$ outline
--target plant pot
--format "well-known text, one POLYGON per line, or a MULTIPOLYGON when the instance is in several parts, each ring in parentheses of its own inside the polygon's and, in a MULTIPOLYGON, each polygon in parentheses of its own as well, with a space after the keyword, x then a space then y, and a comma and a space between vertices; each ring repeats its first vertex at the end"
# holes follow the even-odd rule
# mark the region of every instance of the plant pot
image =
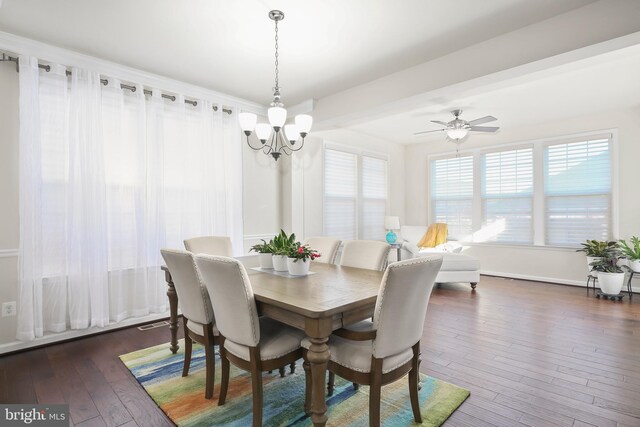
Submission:
POLYGON ((640 259, 636 260, 629 260, 628 262, 628 266, 632 271, 636 272, 640 272, 640 259))
POLYGON ((260 253, 258 254, 259 258, 259 262, 260 268, 267 269, 273 269, 272 253, 260 253))
POLYGON ((272 259, 273 269, 276 271, 286 271, 288 270, 287 263, 287 256, 285 255, 272 255, 272 259))
POLYGON ((598 283, 600 288, 603 293, 611 295, 618 295, 622 288, 624 283, 625 273, 615 273, 597 272, 598 283))
POLYGON ((597 277, 597 272, 593 271, 592 268, 591 263, 598 261, 602 259, 602 257, 595 257, 587 256, 587 266, 589 270, 589 275, 593 277, 597 277))
POLYGON ((307 275, 309 271, 310 264, 310 260, 308 259, 305 260, 292 258, 288 258, 287 263, 289 274, 299 276, 307 275))

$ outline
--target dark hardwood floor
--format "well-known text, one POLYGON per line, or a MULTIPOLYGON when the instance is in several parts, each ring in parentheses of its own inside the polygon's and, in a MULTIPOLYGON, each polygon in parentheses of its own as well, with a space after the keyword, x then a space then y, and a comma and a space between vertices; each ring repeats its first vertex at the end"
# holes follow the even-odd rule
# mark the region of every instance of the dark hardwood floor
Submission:
MULTIPOLYGON (((623 303, 600 300, 586 294, 586 289, 517 280, 483 277, 475 293, 470 292, 468 285, 440 285, 433 292, 422 342, 422 371, 471 390, 471 396, 447 421, 446 426, 621 426, 640 426, 640 295, 635 295, 631 304, 626 297, 623 303)), ((69 403, 73 424, 83 426, 156 426, 171 425, 170 421, 146 394, 120 361, 117 355, 169 341, 168 327, 143 332, 130 328, 21 353, 0 357, 0 403, 22 402, 69 403)))

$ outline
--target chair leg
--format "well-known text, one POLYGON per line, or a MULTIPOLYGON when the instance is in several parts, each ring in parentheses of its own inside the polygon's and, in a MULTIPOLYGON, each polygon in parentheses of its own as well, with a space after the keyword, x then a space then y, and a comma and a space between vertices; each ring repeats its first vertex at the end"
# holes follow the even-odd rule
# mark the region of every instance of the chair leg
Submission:
POLYGON ((283 366, 284 367, 280 367, 279 370, 280 377, 284 377, 285 375, 285 367, 283 366))
POLYGON ((187 324, 188 320, 184 317, 183 323, 184 327, 185 347, 185 355, 182 376, 185 377, 188 375, 190 367, 192 352, 192 340, 189 335, 187 324))
POLYGON ((290 364, 290 374, 294 374, 295 372, 296 367, 296 363, 295 361, 290 364))
POLYGON ((419 369, 419 343, 413 346, 413 351, 412 368, 408 375, 409 381, 409 388, 411 404, 413 412, 415 422, 420 424, 422 421, 419 402, 418 393, 419 369))
POLYGON ((372 357, 371 372, 371 379, 369 401, 369 423, 370 427, 380 427, 380 404, 382 380, 382 363, 383 359, 377 359, 372 357))
POLYGON ((253 406, 253 427, 262 427, 263 396, 262 375, 260 364, 260 356, 259 347, 250 347, 250 358, 252 382, 253 406))
POLYGON ((306 414, 310 414, 311 404, 312 377, 310 370, 310 364, 307 359, 307 355, 305 350, 304 352, 303 368, 305 373, 305 393, 304 410, 306 414))
POLYGON ((203 325, 203 333, 205 340, 205 345, 206 377, 205 398, 210 400, 213 396, 213 388, 215 380, 215 359, 213 338, 213 334, 210 325, 203 325))
POLYGON ((333 372, 329 372, 329 375, 327 385, 327 395, 329 396, 333 396, 334 390, 335 379, 335 375, 333 372))
POLYGON ((221 335, 219 344, 221 363, 221 384, 219 394, 218 406, 224 405, 226 401, 226 397, 228 389, 229 378, 230 368, 230 363, 226 356, 224 348, 224 339, 221 335))

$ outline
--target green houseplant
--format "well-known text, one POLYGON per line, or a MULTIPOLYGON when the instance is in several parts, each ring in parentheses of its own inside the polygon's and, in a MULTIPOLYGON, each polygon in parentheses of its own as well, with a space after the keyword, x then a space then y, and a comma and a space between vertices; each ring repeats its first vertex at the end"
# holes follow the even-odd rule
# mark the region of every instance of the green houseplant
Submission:
POLYGON ((288 271, 287 262, 288 255, 295 242, 295 234, 288 235, 284 230, 280 230, 280 233, 274 237, 271 243, 273 249, 272 256, 273 268, 277 271, 288 271))
POLYGON ((259 264, 261 268, 268 269, 273 269, 272 255, 274 250, 273 247, 273 240, 267 242, 263 239, 261 239, 261 243, 253 245, 250 249, 250 253, 252 251, 257 253, 259 257, 259 264))
POLYGON ((617 242, 613 241, 608 241, 588 240, 581 244, 583 248, 578 249, 577 252, 584 252, 586 256, 587 260, 587 264, 590 270, 589 274, 593 277, 596 277, 596 273, 591 266, 591 264, 599 260, 605 256, 608 250, 615 248, 617 246, 617 242))
POLYGON ((618 295, 624 283, 625 274, 623 269, 617 264, 620 257, 620 251, 617 246, 609 247, 601 258, 591 263, 592 271, 596 272, 600 288, 603 293, 609 295, 618 295))
POLYGON ((620 252, 622 257, 628 259, 628 266, 632 271, 636 272, 640 272, 640 239, 636 236, 630 237, 630 244, 624 240, 620 240, 619 245, 620 252))
POLYGON ((320 257, 320 255, 316 250, 312 249, 307 245, 303 245, 299 242, 295 242, 293 246, 290 249, 287 261, 288 270, 291 275, 305 275, 309 273, 310 261, 320 257))

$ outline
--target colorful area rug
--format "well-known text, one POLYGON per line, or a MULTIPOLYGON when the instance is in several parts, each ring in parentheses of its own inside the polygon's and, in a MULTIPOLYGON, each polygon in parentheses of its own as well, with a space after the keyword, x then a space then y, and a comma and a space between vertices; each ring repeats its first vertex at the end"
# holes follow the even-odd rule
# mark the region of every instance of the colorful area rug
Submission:
MULTIPOLYGON (((226 405, 217 406, 217 399, 219 394, 220 364, 217 355, 214 397, 211 401, 204 398, 205 378, 204 348, 195 344, 189 376, 182 377, 184 343, 180 342, 180 351, 175 355, 170 352, 168 343, 119 356, 123 362, 147 392, 177 426, 250 426, 252 418, 252 398, 250 377, 248 373, 231 366, 231 376, 226 405)), ((264 399, 263 422, 264 426, 308 426, 312 423, 303 410, 305 382, 304 371, 299 360, 295 373, 281 378, 277 372, 263 374, 264 399)), ((419 393, 424 426, 440 426, 459 406, 469 395, 469 391, 443 381, 421 374, 422 387, 419 393)), ((368 426, 368 386, 362 386, 356 392, 351 384, 336 376, 335 393, 327 399, 329 426, 368 426)), ((382 387, 381 421, 383 426, 403 426, 414 425, 406 378, 382 387)))

